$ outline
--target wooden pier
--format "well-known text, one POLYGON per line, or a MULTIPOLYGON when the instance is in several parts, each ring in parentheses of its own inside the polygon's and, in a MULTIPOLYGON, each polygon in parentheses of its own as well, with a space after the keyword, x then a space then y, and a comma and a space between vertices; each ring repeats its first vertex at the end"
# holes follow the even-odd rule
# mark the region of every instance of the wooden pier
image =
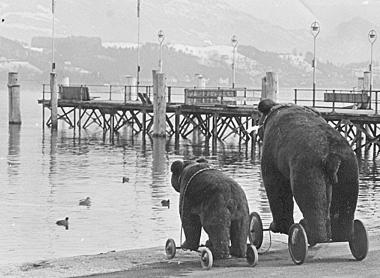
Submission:
MULTIPOLYGON (((195 133, 202 137, 207 143, 211 142, 214 150, 219 142, 223 143, 233 137, 240 144, 253 149, 257 139, 256 133, 252 131, 252 127, 258 125, 260 114, 256 108, 261 96, 261 90, 257 89, 237 88, 183 88, 166 86, 166 136, 175 138, 176 146, 181 138, 191 139, 190 135, 195 133)), ((142 86, 137 89, 130 86, 122 86, 108 85, 106 86, 77 86, 77 95, 69 97, 64 93, 65 88, 60 87, 60 97, 58 101, 58 119, 74 129, 80 138, 82 129, 87 129, 93 126, 99 128, 103 131, 103 139, 109 138, 112 143, 122 127, 129 127, 134 134, 141 133, 143 137, 152 134, 154 118, 152 99, 152 86, 142 86)), ((378 91, 364 92, 354 92, 347 90, 318 90, 314 100, 309 97, 313 94, 307 89, 294 89, 294 103, 311 107, 314 102, 314 109, 318 110, 324 118, 346 138, 354 150, 360 153, 363 149, 366 153, 371 147, 375 156, 380 152, 380 114, 377 109, 378 91), (351 99, 358 102, 357 96, 346 99, 342 94, 362 94, 369 97, 362 98, 366 103, 367 109, 356 109, 363 103, 352 103, 351 99), (328 94, 333 94, 332 98, 325 99, 328 94)), ((43 124, 49 126, 51 122, 50 118, 45 118, 45 109, 50 109, 50 103, 48 86, 43 85, 43 97, 39 101, 43 108, 43 124)))

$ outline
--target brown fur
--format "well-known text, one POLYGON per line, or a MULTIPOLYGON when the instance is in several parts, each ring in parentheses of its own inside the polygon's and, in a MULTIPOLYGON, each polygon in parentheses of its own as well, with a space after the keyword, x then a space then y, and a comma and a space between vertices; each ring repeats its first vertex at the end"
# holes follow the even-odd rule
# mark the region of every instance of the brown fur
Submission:
POLYGON ((352 224, 358 196, 358 164, 354 153, 344 138, 335 130, 318 114, 309 109, 295 105, 290 105, 277 110, 274 102, 264 101, 259 107, 266 117, 265 121, 262 158, 261 162, 262 168, 262 174, 273 217, 271 228, 274 232, 288 233, 288 229, 293 222, 293 196, 305 218, 307 234, 310 242, 324 242, 331 239, 338 240, 347 240, 352 232, 352 224))
POLYGON ((198 250, 202 226, 209 236, 210 248, 215 259, 227 258, 230 254, 237 257, 244 257, 246 252, 246 247, 249 224, 249 212, 247 200, 244 192, 240 186, 232 179, 216 169, 210 169, 208 164, 202 160, 198 160, 202 163, 196 162, 190 162, 174 161, 171 167, 172 173, 171 179, 172 185, 176 191, 180 192, 180 214, 186 239, 183 247, 187 249, 194 250, 198 250), (229 250, 229 245, 231 241, 231 250, 229 250))

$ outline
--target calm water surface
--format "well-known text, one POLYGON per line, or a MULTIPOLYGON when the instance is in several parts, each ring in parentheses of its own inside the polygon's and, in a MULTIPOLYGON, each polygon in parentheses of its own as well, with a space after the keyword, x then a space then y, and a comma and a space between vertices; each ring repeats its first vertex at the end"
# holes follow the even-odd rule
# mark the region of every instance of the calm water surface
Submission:
MULTIPOLYGON (((175 151, 173 141, 146 139, 145 145, 139 136, 131 136, 130 130, 124 129, 115 146, 103 141, 101 130, 92 128, 82 133, 82 140, 73 139, 73 130, 60 127, 57 134, 52 134, 48 128, 42 133, 41 107, 36 103, 41 93, 37 90, 30 91, 21 86, 22 98, 22 118, 23 122, 21 126, 8 126, 7 90, 5 84, 0 91, 3 100, 0 105, 0 264, 17 263, 60 257, 148 247, 163 245, 168 237, 174 238, 179 244, 180 223, 178 212, 178 195, 170 184, 170 165, 174 160, 205 156, 213 166, 221 169, 240 183, 246 192, 251 210, 259 211, 265 226, 270 223, 271 217, 269 207, 260 177, 260 164, 258 151, 253 157, 244 153, 239 153, 237 146, 230 142, 218 150, 218 155, 210 155, 209 150, 185 140, 181 142, 180 151, 175 151), (56 225, 56 221, 68 216, 70 225, 68 230, 56 225), (92 199, 91 207, 79 206, 79 200, 88 196, 92 199), (170 198, 170 208, 162 207, 160 202, 170 198), (130 182, 122 183, 122 177, 128 177, 130 182)), ((377 174, 379 170, 379 160, 370 158, 361 160, 361 181, 357 217, 363 220, 370 233, 378 233, 380 229, 380 188, 377 174)), ((300 212, 296 211, 296 220, 301 219, 300 212)))

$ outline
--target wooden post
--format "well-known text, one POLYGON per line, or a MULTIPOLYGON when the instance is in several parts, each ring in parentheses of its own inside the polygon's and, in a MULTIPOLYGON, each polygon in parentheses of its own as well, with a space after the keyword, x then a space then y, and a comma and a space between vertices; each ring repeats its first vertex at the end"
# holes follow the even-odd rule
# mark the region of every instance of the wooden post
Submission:
MULTIPOLYGON (((152 175, 154 176, 159 175, 163 175, 165 174, 166 166, 166 155, 165 157, 166 149, 165 151, 166 145, 166 139, 163 137, 154 137, 153 139, 152 166, 152 175)), ((155 180, 157 186, 161 186, 159 179, 155 178, 152 180, 155 180)))
MULTIPOLYGON (((369 95, 370 99, 372 97, 371 94, 372 92, 370 90, 370 82, 371 72, 367 71, 365 71, 364 74, 364 94, 365 94, 369 95)), ((360 108, 364 109, 368 108, 369 103, 363 103, 360 108)))
MULTIPOLYGON (((377 144, 372 144, 373 146, 373 159, 377 158, 376 157, 376 148, 377 144)), ((373 135, 375 139, 377 135, 377 124, 374 124, 374 128, 373 131, 374 129, 373 135)))
POLYGON ((179 139, 180 133, 179 135, 180 130, 179 132, 180 124, 180 115, 181 113, 178 107, 175 112, 175 142, 176 146, 178 142, 179 145, 179 139))
POLYGON ((356 143, 356 154, 360 157, 361 157, 362 151, 361 147, 362 143, 362 132, 358 129, 357 128, 356 143))
POLYGON ((261 96, 261 100, 265 99, 267 98, 266 85, 266 77, 263 77, 262 80, 262 87, 261 96))
POLYGON ((107 128, 106 123, 106 118, 104 112, 101 112, 102 117, 103 121, 103 142, 105 142, 106 136, 106 130, 107 132, 106 126, 107 128))
POLYGON ((142 111, 142 124, 143 138, 145 138, 147 128, 146 123, 146 114, 147 116, 146 108, 143 108, 142 111))
POLYGON ((363 89, 364 91, 364 77, 358 77, 358 84, 357 86, 358 90, 362 91, 363 89))
POLYGON ((77 125, 78 124, 79 139, 80 141, 81 135, 81 124, 82 114, 82 110, 80 106, 79 107, 78 111, 79 115, 78 121, 77 125))
POLYGON ((277 97, 279 89, 278 88, 278 77, 276 73, 272 72, 266 72, 266 76, 262 78, 262 90, 261 99, 270 99, 276 102, 277 102, 277 97))
POLYGON ((276 102, 277 102, 278 88, 278 77, 276 73, 272 72, 267 72, 266 75, 266 88, 267 98, 268 98, 276 102))
POLYGON ((213 136, 212 141, 212 150, 213 154, 215 154, 217 149, 217 142, 218 138, 217 125, 219 115, 218 113, 214 113, 213 115, 213 119, 212 136, 213 136))
POLYGON ((58 126, 58 111, 57 113, 58 107, 58 99, 56 89, 56 74, 55 72, 51 72, 50 75, 50 81, 51 101, 51 128, 56 130, 58 126))
POLYGON ((9 72, 8 75, 8 79, 9 111, 9 124, 21 124, 20 100, 20 86, 18 83, 18 73, 16 72, 9 72))
POLYGON ((74 105, 73 110, 73 135, 75 139, 76 133, 76 109, 74 105))
POLYGON ((163 73, 159 73, 155 70, 152 71, 153 79, 153 111, 154 115, 153 136, 157 136, 166 137, 166 95, 164 75, 163 73))
POLYGON ((135 86, 136 82, 136 81, 134 77, 130 75, 127 75, 126 78, 126 90, 125 101, 130 101, 132 98, 132 92, 135 92, 136 90, 135 86))
POLYGON ((113 145, 114 141, 114 113, 112 110, 110 113, 110 136, 109 140, 110 138, 110 143, 112 143, 113 145))
POLYGON ((363 87, 365 91, 369 91, 370 89, 370 73, 369 71, 365 71, 364 73, 363 82, 363 87))

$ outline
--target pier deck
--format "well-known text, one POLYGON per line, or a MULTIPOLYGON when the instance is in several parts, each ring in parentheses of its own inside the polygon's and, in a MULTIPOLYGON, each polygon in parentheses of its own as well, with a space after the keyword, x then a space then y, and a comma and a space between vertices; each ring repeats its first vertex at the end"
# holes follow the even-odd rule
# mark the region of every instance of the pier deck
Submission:
MULTIPOLYGON (((222 142, 233 136, 239 140, 239 144, 251 142, 252 148, 258 139, 256 135, 252 130, 252 126, 258 125, 260 117, 257 107, 260 97, 247 96, 245 91, 245 98, 239 103, 230 104, 218 103, 203 103, 187 104, 183 102, 176 102, 168 101, 166 105, 167 136, 174 136, 177 144, 180 137, 187 138, 191 134, 202 135, 206 142, 212 141, 213 147, 220 141, 222 142)), ((136 96, 136 100, 114 99, 109 94, 108 99, 96 98, 88 100, 62 99, 58 101, 59 114, 58 118, 62 120, 72 128, 79 130, 79 136, 82 129, 86 129, 93 125, 101 128, 105 139, 108 135, 111 141, 121 128, 127 126, 131 128, 135 133, 150 134, 152 130, 153 120, 153 104, 140 100, 136 96)), ((313 108, 320 112, 322 116, 346 138, 354 150, 360 152, 363 148, 366 152, 372 147, 374 155, 377 155, 380 149, 380 115, 377 109, 377 102, 373 102, 369 105, 376 109, 351 109, 340 106, 335 103, 331 103, 313 100, 316 105, 313 108)), ((50 109, 50 100, 44 98, 39 101, 43 108, 43 122, 48 125, 50 120, 45 121, 45 108, 50 109)), ((294 99, 296 104, 310 106, 312 100, 307 101, 294 99)))

